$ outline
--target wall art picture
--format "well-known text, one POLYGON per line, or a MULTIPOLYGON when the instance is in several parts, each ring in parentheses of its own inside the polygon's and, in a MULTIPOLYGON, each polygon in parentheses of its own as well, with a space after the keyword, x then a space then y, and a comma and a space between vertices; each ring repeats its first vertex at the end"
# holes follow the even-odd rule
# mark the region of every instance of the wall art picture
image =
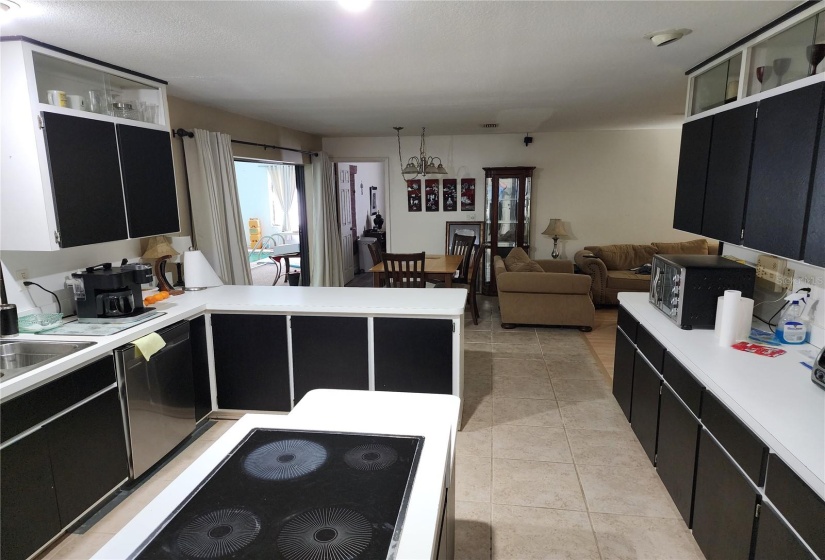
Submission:
POLYGON ((407 183, 408 207, 408 211, 412 212, 415 211, 422 211, 421 179, 415 179, 413 180, 408 180, 407 183))
POLYGON ((457 179, 443 179, 443 201, 444 211, 457 211, 457 179))
POLYGON ((439 211, 439 179, 425 179, 426 212, 435 212, 439 211))
POLYGON ((461 211, 475 211, 475 178, 466 178, 461 180, 461 211))

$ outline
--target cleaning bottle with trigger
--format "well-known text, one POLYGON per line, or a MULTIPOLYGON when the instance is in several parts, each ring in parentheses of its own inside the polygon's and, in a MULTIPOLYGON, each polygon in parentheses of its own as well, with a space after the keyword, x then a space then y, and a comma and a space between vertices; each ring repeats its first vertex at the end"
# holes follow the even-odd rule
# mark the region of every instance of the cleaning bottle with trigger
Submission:
POLYGON ((783 312, 778 323, 776 334, 778 339, 784 344, 804 344, 810 340, 810 332, 808 323, 803 317, 804 306, 799 304, 805 302, 808 293, 793 293, 785 298, 789 303, 787 307, 783 312))

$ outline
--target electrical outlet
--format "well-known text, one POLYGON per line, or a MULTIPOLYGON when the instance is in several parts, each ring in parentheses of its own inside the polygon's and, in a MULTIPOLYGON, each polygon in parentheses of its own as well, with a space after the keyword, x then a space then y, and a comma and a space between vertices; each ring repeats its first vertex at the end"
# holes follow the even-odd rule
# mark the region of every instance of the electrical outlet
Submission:
POLYGON ((28 269, 19 269, 15 271, 15 277, 20 280, 28 280, 29 278, 29 273, 28 269))
POLYGON ((795 272, 793 269, 787 268, 784 273, 784 277, 781 277, 779 283, 783 290, 788 289, 788 290, 793 287, 795 272))
POLYGON ((787 264, 787 260, 765 255, 760 255, 757 262, 756 274, 757 278, 761 278, 775 284, 774 291, 783 291, 789 284, 783 284, 786 276, 787 264))

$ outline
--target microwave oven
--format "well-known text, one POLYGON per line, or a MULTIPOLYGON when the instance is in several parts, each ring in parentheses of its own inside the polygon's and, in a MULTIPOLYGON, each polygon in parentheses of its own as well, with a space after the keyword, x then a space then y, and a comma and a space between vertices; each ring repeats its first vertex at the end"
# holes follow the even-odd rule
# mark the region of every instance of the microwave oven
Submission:
POLYGON ((657 255, 652 260, 649 301, 682 329, 703 328, 714 328, 718 297, 723 296, 726 290, 739 290, 743 297, 753 298, 755 279, 755 268, 719 256, 701 255, 657 255))

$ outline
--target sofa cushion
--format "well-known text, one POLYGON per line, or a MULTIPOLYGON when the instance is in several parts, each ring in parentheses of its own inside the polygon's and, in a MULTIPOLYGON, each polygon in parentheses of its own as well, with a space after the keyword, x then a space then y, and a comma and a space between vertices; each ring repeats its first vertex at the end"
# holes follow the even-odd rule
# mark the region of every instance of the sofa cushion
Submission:
POLYGON ((530 260, 526 262, 518 262, 514 264, 511 268, 508 268, 508 272, 545 272, 543 268, 537 262, 530 260))
POLYGON ((618 270, 616 271, 608 271, 607 276, 606 287, 620 291, 625 291, 644 292, 649 291, 650 280, 651 276, 638 274, 628 270, 624 271, 618 270))
POLYGON ((608 270, 627 270, 651 263, 653 255, 658 251, 653 245, 616 244, 597 247, 592 247, 591 250, 596 256, 602 260, 608 270))
POLYGON ((697 239, 695 240, 678 243, 652 243, 653 246, 657 248, 660 254, 671 254, 704 255, 708 255, 708 243, 706 239, 697 239))
POLYGON ((513 248, 504 260, 505 266, 508 271, 514 271, 512 267, 518 264, 530 262, 531 260, 525 251, 521 247, 513 248))

